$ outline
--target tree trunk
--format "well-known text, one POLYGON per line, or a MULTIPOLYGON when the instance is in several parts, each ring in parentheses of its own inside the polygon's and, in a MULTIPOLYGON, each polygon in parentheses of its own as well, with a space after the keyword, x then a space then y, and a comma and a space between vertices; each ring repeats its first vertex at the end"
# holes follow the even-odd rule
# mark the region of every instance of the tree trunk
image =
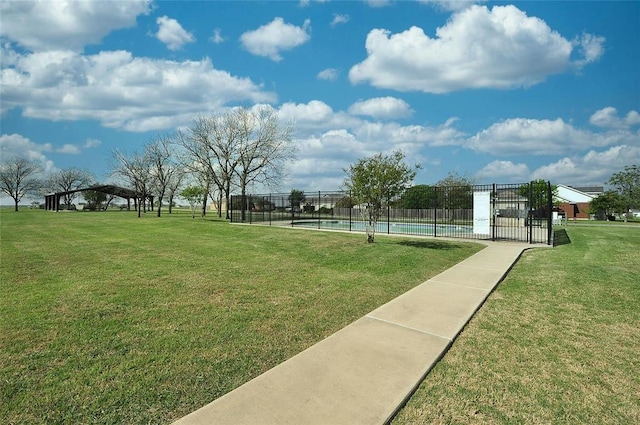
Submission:
POLYGON ((370 219, 366 229, 367 237, 367 243, 374 243, 375 235, 376 221, 374 221, 371 217, 370 219))
POLYGON ((209 196, 210 187, 210 183, 211 182, 207 181, 206 189, 203 197, 202 206, 202 211, 201 216, 204 217, 206 216, 206 212, 207 200, 209 196))
POLYGON ((247 177, 243 175, 240 180, 241 192, 241 222, 245 222, 246 218, 247 199, 246 196, 246 186, 247 184, 246 179, 247 177))
POLYGON ((241 193, 241 222, 245 222, 246 218, 246 193, 244 188, 243 186, 241 193))
POLYGON ((206 210, 208 194, 209 193, 205 193, 204 198, 202 202, 202 207, 201 216, 204 217, 206 216, 206 210))
POLYGON ((158 197, 158 204, 157 213, 157 217, 161 217, 161 212, 162 202, 163 198, 162 197, 158 197))
POLYGON ((228 181, 225 191, 226 213, 226 219, 230 219, 230 184, 228 181))
POLYGON ((173 195, 170 195, 169 198, 168 213, 171 214, 172 214, 173 195))
POLYGON ((18 204, 19 204, 18 200, 16 199, 14 199, 15 203, 15 212, 18 212, 19 210, 18 204))
POLYGON ((108 210, 110 203, 114 200, 114 196, 112 194, 107 200, 105 208, 105 210, 108 210))

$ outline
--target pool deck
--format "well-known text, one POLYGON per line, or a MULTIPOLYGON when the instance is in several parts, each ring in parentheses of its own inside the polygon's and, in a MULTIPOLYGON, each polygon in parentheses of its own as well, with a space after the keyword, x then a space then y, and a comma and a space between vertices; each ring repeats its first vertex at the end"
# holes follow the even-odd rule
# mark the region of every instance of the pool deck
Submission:
POLYGON ((388 422, 405 403, 432 368, 447 351, 464 327, 526 249, 543 246, 505 242, 482 242, 486 248, 371 312, 358 320, 286 361, 203 407, 176 421, 177 425, 228 424, 382 424, 388 422))

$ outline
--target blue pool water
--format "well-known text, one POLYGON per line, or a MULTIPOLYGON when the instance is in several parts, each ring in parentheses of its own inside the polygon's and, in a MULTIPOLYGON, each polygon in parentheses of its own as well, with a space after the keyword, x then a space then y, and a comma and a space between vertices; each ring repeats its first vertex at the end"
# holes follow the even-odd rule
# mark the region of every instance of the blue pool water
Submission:
MULTIPOLYGON (((377 222, 376 229, 376 233, 412 234, 423 235, 446 234, 462 234, 472 232, 472 227, 468 226, 422 223, 389 223, 385 222, 377 222)), ((328 229, 360 231, 365 231, 365 223, 360 221, 326 220, 306 220, 304 221, 296 221, 292 222, 292 226, 328 229)))

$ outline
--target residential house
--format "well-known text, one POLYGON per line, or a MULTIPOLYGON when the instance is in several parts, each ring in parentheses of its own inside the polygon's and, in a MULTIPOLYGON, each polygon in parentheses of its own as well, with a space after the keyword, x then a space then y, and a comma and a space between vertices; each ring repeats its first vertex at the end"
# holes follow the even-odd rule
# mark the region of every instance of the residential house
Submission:
POLYGON ((592 200, 603 192, 603 187, 575 187, 559 184, 557 187, 557 200, 560 204, 560 209, 563 210, 567 219, 590 219, 589 204, 592 200))

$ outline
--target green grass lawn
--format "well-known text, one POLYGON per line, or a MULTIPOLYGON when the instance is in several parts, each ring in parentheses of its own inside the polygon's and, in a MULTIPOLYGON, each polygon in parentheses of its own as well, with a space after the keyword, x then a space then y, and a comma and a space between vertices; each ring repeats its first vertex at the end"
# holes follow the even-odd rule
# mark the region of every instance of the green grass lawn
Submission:
POLYGON ((376 244, 367 244, 364 234, 344 234, 255 226, 236 226, 217 219, 193 219, 187 211, 157 219, 151 213, 138 220, 134 212, 51 212, 23 209, 19 212, 0 209, 0 417, 3 424, 101 423, 168 423, 200 407, 317 342, 384 303, 481 249, 480 244, 431 240, 407 243, 408 239, 378 236, 376 244))
POLYGON ((393 424, 469 424, 473 423, 508 424, 553 423, 585 424, 638 424, 640 418, 640 226, 579 222, 566 227, 572 243, 555 248, 529 251, 525 254, 468 325, 449 351, 431 372, 405 407, 394 420, 393 424))

